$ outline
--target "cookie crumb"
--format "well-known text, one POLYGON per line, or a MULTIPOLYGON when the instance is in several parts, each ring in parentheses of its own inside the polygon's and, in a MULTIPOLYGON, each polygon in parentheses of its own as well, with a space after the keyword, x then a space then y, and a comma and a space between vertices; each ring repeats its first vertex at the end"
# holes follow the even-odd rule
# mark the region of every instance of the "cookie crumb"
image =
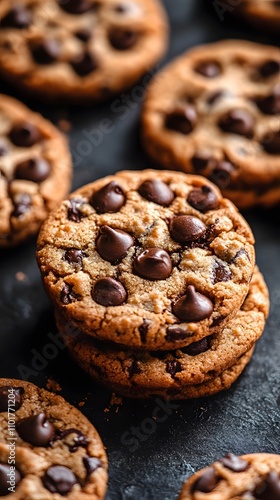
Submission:
POLYGON ((72 129, 72 124, 69 120, 65 119, 59 119, 57 123, 58 128, 63 132, 67 133, 68 132, 72 129))
POLYGON ((85 401, 80 401, 78 404, 79 407, 83 407, 85 405, 85 401))
POLYGON ((49 378, 46 385, 47 389, 51 391, 56 393, 61 391, 62 390, 60 385, 54 379, 50 378, 49 378))
POLYGON ((23 272, 17 272, 16 275, 15 274, 17 280, 23 282, 21 281, 26 281, 27 277, 23 272))

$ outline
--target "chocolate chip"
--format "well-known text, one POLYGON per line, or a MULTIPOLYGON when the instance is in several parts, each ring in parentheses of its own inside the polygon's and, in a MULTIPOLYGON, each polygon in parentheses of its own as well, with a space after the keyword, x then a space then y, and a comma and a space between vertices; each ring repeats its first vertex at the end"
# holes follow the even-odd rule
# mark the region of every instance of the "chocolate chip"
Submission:
POLYGON ((25 390, 21 387, 5 386, 1 386, 0 389, 0 412, 7 412, 8 410, 8 401, 9 399, 9 404, 12 410, 12 411, 17 410, 21 407, 22 403, 22 396, 25 390))
POLYGON ((204 154, 200 153, 202 154, 197 154, 192 157, 191 162, 193 167, 196 172, 199 172, 207 168, 209 162, 211 159, 209 156, 209 154, 204 154))
POLYGON ((189 215, 180 215, 172 218, 169 229, 172 239, 182 244, 185 244, 197 240, 204 235, 207 229, 205 225, 201 220, 196 217, 189 215))
POLYGON ((17 218, 25 214, 31 207, 31 199, 29 195, 24 193, 20 195, 14 203, 14 209, 12 213, 11 214, 12 217, 16 217, 17 218))
POLYGON ((49 175, 51 171, 51 168, 48 162, 41 158, 37 158, 33 159, 29 159, 17 165, 15 171, 15 179, 22 179, 34 182, 39 183, 45 180, 49 175))
POLYGON ((217 485, 219 481, 219 478, 217 473, 213 467, 208 467, 205 471, 197 480, 194 484, 193 487, 192 491, 194 492, 196 491, 200 491, 204 493, 208 493, 213 491, 217 485))
POLYGON ((140 370, 139 364, 137 360, 133 360, 131 363, 130 367, 128 368, 129 376, 130 380, 134 375, 142 373, 141 372, 141 368, 140 370))
POLYGON ((279 475, 275 472, 274 471, 269 473, 264 482, 257 487, 253 493, 254 493, 255 498, 259 499, 260 500, 279 500, 280 498, 280 482, 279 475))
POLYGON ((207 99, 207 103, 212 106, 214 104, 224 96, 229 94, 227 92, 223 90, 219 90, 219 91, 212 92, 207 99))
POLYGON ((72 248, 73 249, 70 249, 66 250, 65 255, 65 260, 70 264, 75 264, 82 265, 82 261, 84 256, 84 254, 81 250, 72 248))
POLYGON ((68 214, 67 212, 68 219, 74 222, 79 223, 80 223, 82 218, 85 216, 81 211, 80 209, 84 203, 83 200, 73 198, 69 200, 70 206, 68 209, 68 214))
POLYGON ((241 458, 233 454, 229 453, 219 461, 226 467, 234 472, 241 472, 246 471, 249 467, 249 463, 241 458))
POLYGON ((167 279, 170 275, 172 271, 172 263, 169 254, 165 250, 158 248, 150 248, 145 250, 135 258, 134 263, 134 269, 136 273, 141 277, 150 280, 163 280, 167 279))
POLYGON ((77 484, 77 479, 73 472, 68 468, 64 466, 56 465, 46 470, 45 475, 41 478, 45 488, 47 489, 52 493, 58 493, 63 496, 70 492, 75 484, 77 484))
POLYGON ((81 28, 75 32, 75 36, 82 41, 85 42, 89 41, 92 35, 92 30, 86 27, 82 28, 81 28))
POLYGON ((18 147, 31 147, 42 139, 41 133, 36 126, 30 123, 26 122, 21 122, 14 126, 10 132, 9 135, 10 140, 18 147))
POLYGON ((213 311, 213 305, 212 301, 205 296, 196 291, 195 286, 189 285, 186 290, 186 294, 176 301, 173 306, 173 312, 177 318, 178 317, 180 321, 187 322, 198 322, 210 317, 213 311))
POLYGON ((97 213, 114 213, 119 211, 125 203, 126 200, 125 195, 121 187, 114 180, 106 185, 94 194, 91 198, 90 202, 93 207, 97 213))
POLYGON ((199 63, 194 68, 196 72, 206 77, 207 78, 214 78, 220 75, 221 73, 221 68, 219 64, 217 62, 213 61, 203 61, 199 63))
POLYGON ((181 348, 182 352, 190 356, 196 356, 210 349, 211 345, 211 339, 208 337, 206 337, 200 340, 201 341, 194 342, 187 346, 182 349, 181 348))
POLYGON ((127 50, 131 48, 137 43, 138 39, 139 36, 137 32, 130 29, 119 28, 115 28, 111 29, 108 36, 111 44, 116 50, 127 50))
POLYGON ((125 302, 127 298, 127 293, 123 285, 118 281, 109 277, 105 277, 107 278, 102 278, 96 281, 93 288, 92 293, 93 300, 99 304, 106 307, 113 306, 118 306, 125 302))
POLYGON ((212 170, 209 176, 209 179, 215 183, 216 185, 222 189, 226 188, 230 183, 232 179, 232 176, 236 169, 235 168, 229 161, 213 161, 212 164, 212 170))
POLYGON ((278 130, 264 137, 262 143, 263 146, 266 151, 271 154, 280 154, 280 130, 278 130))
POLYGON ((88 75, 97 69, 99 65, 97 59, 93 54, 88 51, 86 51, 81 54, 77 56, 74 60, 71 61, 71 65, 74 70, 79 76, 83 77, 88 75))
POLYGON ((67 305, 73 302, 73 300, 78 299, 78 295, 73 292, 73 285, 67 284, 69 283, 64 283, 63 287, 60 294, 60 298, 61 302, 65 305, 67 305))
POLYGON ((213 284, 217 284, 216 283, 229 281, 232 277, 232 273, 228 266, 227 267, 224 263, 215 261, 212 272, 212 280, 213 284))
POLYGON ((153 202, 159 205, 165 206, 169 206, 173 201, 175 196, 167 184, 157 179, 151 179, 143 182, 140 186, 138 190, 139 194, 144 198, 151 202, 153 202))
POLYGON ((99 254, 103 259, 112 263, 120 261, 127 253, 129 249, 134 243, 134 238, 129 234, 121 230, 112 228, 106 225, 100 228, 99 234, 96 240, 96 249, 99 254))
POLYGON ((9 149, 7 145, 2 143, 0 143, 0 157, 6 156, 9 152, 9 149))
POLYGON ((280 85, 276 85, 273 90, 271 94, 265 97, 256 99, 256 102, 260 110, 265 114, 271 115, 275 115, 280 113, 280 85))
POLYGON ((82 460, 86 470, 88 476, 96 470, 101 467, 102 467, 102 463, 100 460, 100 459, 94 457, 84 456, 82 460))
POLYGON ((74 428, 70 428, 63 431, 58 432, 55 440, 58 440, 56 439, 62 440, 64 444, 68 446, 70 452, 75 452, 80 447, 86 447, 89 445, 89 441, 87 437, 79 430, 74 428))
POLYGON ((207 186, 201 186, 203 187, 193 189, 188 196, 187 201, 192 207, 201 212, 205 212, 209 210, 213 210, 217 209, 219 205, 219 201, 217 196, 211 188, 207 186))
POLYGON ((169 342, 174 342, 178 341, 183 340, 191 336, 192 334, 186 327, 182 327, 175 324, 167 327, 166 336, 166 341, 169 342))
POLYGON ((60 7, 65 11, 71 14, 79 15, 84 13, 92 9, 93 5, 91 1, 92 0, 59 0, 60 7))
POLYGON ((36 63, 44 65, 46 64, 50 64, 54 62, 59 58, 61 51, 61 47, 60 42, 54 39, 46 39, 38 43, 34 44, 31 48, 32 55, 36 63))
POLYGON ((235 109, 230 111, 220 118, 219 123, 219 127, 225 132, 241 135, 250 138, 253 136, 254 130, 254 119, 252 115, 248 111, 241 109, 235 109))
POLYGON ((55 431, 53 424, 46 417, 45 413, 42 412, 36 415, 33 415, 21 421, 17 425, 17 431, 20 437, 25 441, 35 446, 40 446, 45 447, 49 445, 54 435, 55 431))
POLYGON ((196 125, 198 120, 197 115, 196 109, 193 105, 189 104, 190 105, 181 106, 176 109, 172 112, 166 116, 165 126, 169 129, 174 130, 183 134, 187 135, 192 132, 196 125))
POLYGON ((0 496, 5 496, 10 494, 11 493, 9 481, 11 481, 11 478, 15 483, 15 488, 17 487, 20 482, 22 478, 20 473, 18 469, 14 468, 14 475, 12 478, 11 473, 11 466, 7 464, 0 463, 0 496))
POLYGON ((174 378, 176 374, 182 371, 183 370, 182 366, 180 362, 176 360, 166 361, 166 372, 170 374, 172 378, 174 378))
POLYGON ((259 72, 262 77, 267 78, 269 77, 280 73, 280 61, 272 60, 268 60, 270 61, 266 61, 259 69, 259 72))
POLYGON ((138 328, 142 344, 146 342, 147 333, 149 328, 150 323, 147 319, 143 319, 143 320, 142 324, 138 328))
POLYGON ((1 26, 4 27, 14 28, 21 29, 27 28, 30 25, 31 21, 31 15, 30 11, 25 8, 24 6, 18 5, 14 5, 6 15, 1 21, 1 26))

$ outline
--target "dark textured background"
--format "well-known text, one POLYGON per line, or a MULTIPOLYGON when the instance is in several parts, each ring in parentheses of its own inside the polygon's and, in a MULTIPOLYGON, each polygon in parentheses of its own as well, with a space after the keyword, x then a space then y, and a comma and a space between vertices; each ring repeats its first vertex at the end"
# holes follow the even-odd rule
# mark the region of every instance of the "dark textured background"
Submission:
MULTIPOLYGON (((279 361, 280 345, 279 327, 280 323, 279 208, 266 212, 259 210, 244 213, 255 233, 258 263, 267 280, 271 295, 271 312, 264 335, 258 343, 253 360, 240 380, 227 392, 208 399, 178 403, 166 413, 160 413, 165 421, 156 423, 150 418, 160 402, 152 401, 147 403, 124 400, 121 406, 110 405, 111 393, 97 387, 71 362, 62 348, 53 349, 53 340, 47 335, 56 333, 51 306, 42 288, 35 260, 35 239, 20 248, 0 253, 0 325, 1 337, 0 376, 20 378, 26 368, 35 372, 26 372, 27 379, 43 387, 50 376, 60 383, 63 396, 73 404, 86 401, 81 411, 95 424, 107 448, 110 465, 108 500, 175 500, 185 478, 193 472, 229 451, 237 453, 266 452, 279 452, 280 390, 280 365, 279 361), (21 270, 27 277, 25 281, 18 281, 15 274, 21 270), (38 359, 38 353, 44 352, 45 358, 38 359), (54 360, 46 360, 46 356, 54 356, 54 360)), ((140 106, 131 95, 125 118, 113 112, 110 103, 96 109, 66 110, 37 107, 34 103, 27 102, 33 109, 38 109, 55 122, 62 117, 69 117, 74 126, 70 134, 72 153, 77 152, 79 141, 84 139, 83 130, 92 131, 104 117, 112 119, 114 131, 105 135, 100 145, 94 148, 90 154, 75 160, 74 187, 79 186, 102 176, 125 168, 134 169, 146 167, 150 164, 141 149, 138 137, 140 106)), ((171 45, 165 62, 191 46, 224 38, 245 38, 266 43, 277 41, 257 33, 238 21, 220 21, 210 2, 201 0, 165 0, 171 22, 171 45)), ((13 93, 3 86, 2 90, 13 93)))

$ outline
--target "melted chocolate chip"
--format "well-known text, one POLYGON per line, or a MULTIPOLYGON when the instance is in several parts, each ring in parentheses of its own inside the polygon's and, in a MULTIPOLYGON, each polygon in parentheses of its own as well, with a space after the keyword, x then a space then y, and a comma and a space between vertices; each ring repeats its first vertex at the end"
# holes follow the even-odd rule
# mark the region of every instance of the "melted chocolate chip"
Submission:
POLYGON ((192 492, 199 491, 206 493, 209 493, 213 491, 217 485, 219 481, 219 477, 218 477, 217 473, 213 467, 208 467, 205 471, 197 480, 194 484, 193 487, 192 492))
POLYGON ((205 337, 199 341, 191 343, 191 344, 181 349, 183 353, 184 353, 190 356, 196 356, 210 349, 211 345, 211 338, 207 337, 205 337))
POLYGON ((14 209, 11 215, 12 217, 16 217, 17 218, 25 214, 31 207, 31 199, 29 195, 27 194, 21 194, 19 198, 18 197, 15 203, 14 201, 14 209))
POLYGON ((224 466, 225 467, 236 473, 246 471, 249 467, 249 463, 243 459, 233 454, 230 453, 223 457, 220 461, 224 466))
POLYGON ((20 179, 28 180, 34 182, 39 183, 45 180, 50 174, 51 168, 48 162, 41 158, 36 158, 34 159, 30 159, 23 162, 17 165, 15 171, 15 178, 20 179))
POLYGON ((116 28, 111 29, 108 36, 111 44, 116 50, 127 50, 133 47, 137 43, 139 35, 138 33, 130 29, 125 29, 116 27, 116 28))
POLYGON ((8 495, 12 492, 10 490, 9 492, 10 484, 7 482, 12 479, 14 480, 15 484, 15 488, 17 487, 21 480, 21 475, 19 471, 15 467, 14 472, 14 476, 13 478, 10 476, 11 470, 11 466, 7 464, 0 463, 0 496, 4 496, 8 495))
POLYGON ((139 364, 137 360, 133 360, 131 363, 130 367, 128 368, 129 376, 130 380, 134 375, 142 373, 141 372, 141 368, 140 370, 139 364))
POLYGON ((264 78, 267 78, 280 73, 280 61, 272 60, 268 60, 270 61, 266 61, 259 69, 259 71, 260 75, 264 78))
POLYGON ((192 165, 195 171, 195 172, 199 172, 205 169, 208 165, 211 159, 209 155, 210 154, 204 154, 200 153, 193 156, 191 160, 192 165))
POLYGON ((182 371, 183 370, 182 366, 180 362, 176 360, 166 361, 166 372, 170 374, 172 378, 174 378, 176 374, 182 371))
POLYGON ((93 5, 91 1, 89 0, 60 0, 59 3, 61 8, 65 11, 71 14, 80 15, 92 9, 93 5))
POLYGON ((254 493, 255 498, 259 499, 260 500, 279 500, 280 498, 280 482, 279 475, 275 472, 274 471, 269 473, 264 482, 257 487, 253 493, 254 493))
POLYGON ((155 203, 162 206, 169 206, 174 199, 175 195, 171 190, 168 185, 160 180, 155 179, 151 179, 143 182, 140 186, 138 190, 139 194, 144 198, 151 202, 155 203))
POLYGON ((187 322, 198 322, 210 317, 213 311, 213 305, 212 301, 205 296, 196 291, 195 286, 189 285, 186 290, 186 294, 176 301, 173 305, 173 312, 177 318, 178 317, 180 321, 187 322))
POLYGON ((94 472, 99 468, 102 467, 102 463, 100 460, 100 459, 94 457, 84 456, 83 459, 83 463, 84 465, 88 476, 94 472))
POLYGON ((72 303, 74 301, 72 300, 78 299, 78 295, 73 292, 73 285, 67 284, 69 283, 64 283, 63 287, 60 294, 60 299, 62 303, 62 304, 67 305, 72 303))
POLYGON ((146 342, 147 333, 149 328, 150 323, 147 319, 143 319, 143 321, 141 325, 138 328, 142 344, 146 342))
POLYGON ((192 132, 195 127, 197 123, 198 118, 197 117, 197 113, 195 107, 190 104, 189 105, 181 106, 176 109, 168 115, 166 116, 166 120, 165 124, 167 128, 181 133, 187 135, 192 132))
POLYGON ((145 250, 139 255, 135 258, 134 263, 134 269, 136 273, 141 277, 150 280, 163 280, 167 279, 170 275, 172 271, 172 263, 169 254, 165 250, 158 248, 150 248, 145 250))
POLYGON ((185 244, 197 240, 204 235, 207 229, 205 225, 201 220, 196 217, 189 215, 181 215, 173 217, 170 223, 170 232, 172 239, 182 244, 185 244))
POLYGON ((8 401, 9 399, 9 404, 13 410, 17 410, 21 407, 22 403, 22 396, 25 390, 21 387, 5 386, 1 386, 0 389, 0 412, 7 412, 8 410, 8 401))
POLYGON ((129 234, 121 230, 112 228, 105 225, 100 228, 99 234, 96 240, 96 249, 99 254, 103 259, 112 263, 120 261, 126 255, 128 250, 134 243, 134 238, 129 234))
POLYGON ((35 44, 31 48, 32 55, 36 63, 44 65, 53 63, 53 62, 57 61, 60 55, 61 51, 61 47, 60 42, 54 39, 45 39, 40 42, 35 44))
POLYGON ((188 196, 187 201, 192 207, 201 212, 205 212, 209 210, 213 210, 217 209, 219 205, 219 201, 217 196, 211 188, 207 186, 201 186, 203 187, 193 189, 188 196))
POLYGON ((119 211, 125 203, 126 200, 125 195, 121 187, 114 180, 106 185, 94 194, 91 198, 90 202, 93 207, 97 213, 114 213, 119 211))
POLYGON ((42 140, 42 136, 40 132, 36 126, 30 123, 26 122, 21 122, 13 127, 9 134, 9 137, 13 144, 19 147, 30 147, 42 140))
POLYGON ((262 142, 263 147, 268 153, 273 154, 280 154, 280 130, 278 130, 264 137, 263 141, 262 142))
POLYGON ((1 21, 1 26, 4 27, 14 28, 18 29, 22 29, 26 28, 30 25, 31 21, 31 15, 30 11, 23 6, 21 5, 14 5, 6 15, 1 21))
POLYGON ((89 445, 89 441, 87 437, 79 430, 74 428, 70 428, 63 431, 60 431, 57 433, 56 440, 58 439, 63 441, 63 443, 69 447, 70 452, 75 452, 80 447, 86 447, 89 445))
POLYGON ((87 51, 86 51, 81 54, 71 61, 71 65, 74 70, 79 76, 83 77, 88 75, 94 71, 99 67, 99 64, 97 58, 91 53, 87 51))
POLYGON ((219 127, 225 132, 241 135, 250 138, 253 136, 254 130, 254 119, 252 115, 248 111, 241 109, 235 109, 230 111, 220 118, 219 123, 219 127))
POLYGON ((9 152, 9 149, 7 145, 3 143, 0 143, 0 157, 6 156, 9 152))
POLYGON ((58 493, 63 496, 70 492, 75 484, 77 484, 77 479, 73 472, 68 468, 64 466, 56 465, 46 470, 45 474, 42 479, 45 488, 49 490, 52 493, 58 493))
POLYGON ((212 92, 209 96, 207 100, 207 103, 212 106, 214 104, 222 97, 228 94, 226 91, 222 90, 217 90, 219 91, 212 92))
POLYGON ((256 99, 256 102, 260 110, 265 114, 271 115, 275 115, 280 113, 280 85, 276 85, 273 90, 271 94, 265 97, 256 99))
POLYGON ((96 281, 93 288, 92 293, 92 297, 95 302, 106 307, 113 306, 118 306, 122 304, 126 301, 127 297, 127 293, 123 285, 118 281, 112 278, 106 277, 107 278, 102 278, 96 281))
POLYGON ((80 209, 83 204, 84 204, 83 200, 73 198, 69 200, 70 206, 68 209, 68 214, 67 212, 68 219, 74 222, 79 223, 80 223, 82 218, 85 216, 81 211, 80 209))
POLYGON ((84 256, 84 254, 81 250, 72 248, 74 249, 70 249, 66 250, 65 255, 65 260, 70 264, 75 264, 82 265, 82 261, 84 256))
POLYGON ((49 445, 51 441, 54 436, 55 430, 53 424, 47 419, 45 414, 43 412, 37 415, 33 415, 21 421, 17 425, 17 431, 20 437, 25 441, 35 446, 40 446, 45 447, 49 445))
POLYGON ((169 342, 174 342, 186 339, 192 335, 192 333, 188 331, 189 330, 185 327, 176 324, 168 326, 166 333, 166 341, 169 342))
POLYGON ((198 73, 202 75, 207 78, 214 78, 220 75, 221 73, 221 68, 219 64, 217 62, 213 61, 203 61, 196 65, 194 69, 198 73))
POLYGON ((92 30, 86 27, 82 28, 81 28, 75 32, 75 36, 82 41, 85 42, 89 41, 92 35, 92 30))
POLYGON ((209 174, 209 179, 222 189, 226 188, 230 183, 232 179, 232 176, 236 169, 235 168, 230 162, 226 161, 213 161, 213 166, 210 176, 209 174))
POLYGON ((221 262, 216 261, 214 264, 212 272, 212 280, 213 284, 217 284, 216 283, 229 281, 232 277, 232 273, 228 266, 221 262))

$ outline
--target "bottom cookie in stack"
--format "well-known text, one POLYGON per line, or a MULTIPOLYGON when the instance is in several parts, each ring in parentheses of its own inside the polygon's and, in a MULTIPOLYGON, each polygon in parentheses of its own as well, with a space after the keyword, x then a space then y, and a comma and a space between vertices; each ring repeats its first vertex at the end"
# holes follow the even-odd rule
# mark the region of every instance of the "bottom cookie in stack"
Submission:
POLYGON ((122 349, 116 344, 102 341, 95 339, 74 327, 71 323, 67 322, 60 311, 56 310, 56 319, 58 328, 72 357, 93 379, 108 387, 113 391, 123 396, 135 398, 148 398, 157 396, 173 399, 186 399, 212 395, 230 387, 240 375, 252 357, 255 343, 263 332, 269 307, 268 291, 262 275, 256 267, 250 286, 249 292, 240 310, 237 314, 220 333, 206 337, 186 347, 171 351, 145 351, 122 349))

